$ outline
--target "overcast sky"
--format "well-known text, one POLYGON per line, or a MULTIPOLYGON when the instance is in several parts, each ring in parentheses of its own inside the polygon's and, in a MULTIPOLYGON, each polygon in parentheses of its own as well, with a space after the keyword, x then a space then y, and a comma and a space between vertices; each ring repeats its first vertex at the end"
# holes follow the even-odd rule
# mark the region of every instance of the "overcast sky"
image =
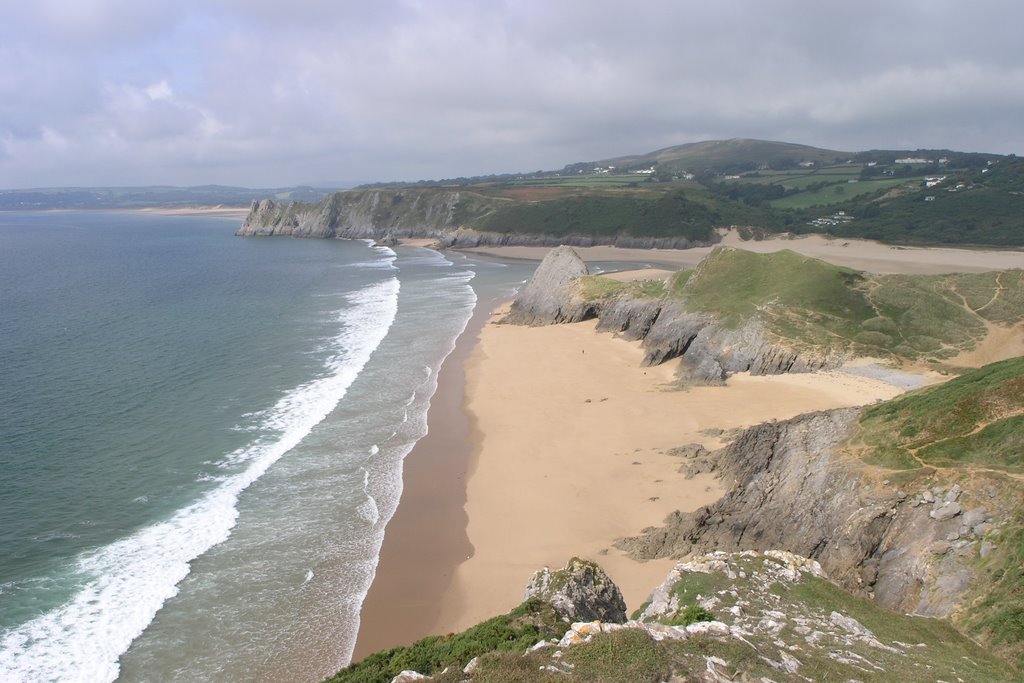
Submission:
POLYGON ((221 184, 267 187, 322 181, 410 180, 544 169, 700 140, 743 137, 790 141, 837 149, 945 147, 968 151, 1024 154, 1024 2, 1008 1, 798 0, 749 1, 495 0, 365 0, 0 0, 0 188, 76 185, 221 184))

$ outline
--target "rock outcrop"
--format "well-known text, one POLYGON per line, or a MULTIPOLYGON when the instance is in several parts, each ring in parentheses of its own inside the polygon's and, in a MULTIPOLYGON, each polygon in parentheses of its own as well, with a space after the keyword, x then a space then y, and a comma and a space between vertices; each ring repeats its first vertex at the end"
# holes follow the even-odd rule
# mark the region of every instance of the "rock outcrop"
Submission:
POLYGON ((569 323, 599 317, 597 331, 610 331, 630 340, 642 340, 645 351, 644 365, 653 366, 680 357, 679 375, 682 384, 722 384, 731 373, 744 372, 759 375, 814 371, 839 367, 847 358, 841 354, 821 354, 808 350, 796 350, 771 340, 755 318, 736 328, 726 326, 712 314, 689 311, 681 301, 621 296, 607 301, 588 301, 581 297, 577 279, 588 274, 586 265, 571 247, 563 245, 551 251, 545 258, 531 279, 514 300, 510 314, 502 322, 529 325, 569 323))
POLYGON ((929 489, 915 497, 876 481, 860 461, 844 455, 839 448, 860 412, 851 408, 807 414, 790 420, 765 423, 745 430, 731 445, 714 454, 716 469, 732 489, 720 500, 693 513, 672 513, 664 527, 647 530, 643 535, 623 540, 619 546, 637 558, 679 557, 712 550, 783 549, 815 559, 832 579, 851 591, 868 594, 884 607, 910 614, 947 617, 959 606, 969 587, 972 574, 970 560, 977 555, 982 537, 991 529, 991 515, 978 504, 964 515, 960 487, 937 496, 929 489))
POLYGON ((577 278, 588 275, 588 267, 571 246, 562 246, 549 251, 529 281, 516 296, 509 313, 501 322, 524 325, 541 325, 578 322, 593 317, 596 313, 596 306, 583 300, 579 293, 577 278))
MULTIPOLYGON (((864 681, 868 680, 975 681, 1018 680, 1017 670, 959 633, 933 620, 898 615, 853 598, 828 579, 818 562, 782 550, 761 551, 707 553, 676 565, 632 620, 610 621, 600 617, 564 623, 557 622, 532 631, 542 637, 529 644, 517 639, 521 632, 487 622, 465 633, 426 639, 409 648, 391 650, 363 669, 359 663, 328 680, 335 682, 385 680, 398 683, 428 680, 445 681, 510 680, 586 682, 619 681, 697 681, 708 683, 739 681, 864 681), (427 674, 400 668, 417 662, 427 674), (489 646, 480 642, 491 636, 489 646)), ((600 569, 588 562, 572 570, 575 559, 565 571, 538 573, 527 592, 526 606, 536 602, 530 598, 559 595, 549 589, 533 590, 535 584, 549 585, 559 580, 590 582, 587 572, 600 569)))
POLYGON ((537 598, 548 603, 569 622, 594 621, 621 623, 626 621, 626 606, 621 592, 599 565, 573 557, 564 568, 553 572, 546 567, 535 573, 526 587, 524 599, 537 598))

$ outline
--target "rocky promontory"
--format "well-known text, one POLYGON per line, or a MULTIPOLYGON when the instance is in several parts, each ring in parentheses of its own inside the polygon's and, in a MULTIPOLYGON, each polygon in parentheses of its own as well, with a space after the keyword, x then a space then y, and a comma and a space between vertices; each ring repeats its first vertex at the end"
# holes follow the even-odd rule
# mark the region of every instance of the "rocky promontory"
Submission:
POLYGON ((478 229, 482 219, 513 201, 508 199, 463 189, 439 188, 350 189, 332 193, 318 203, 293 202, 281 203, 268 199, 253 202, 248 215, 236 234, 240 236, 283 236, 311 238, 369 239, 381 242, 409 238, 434 240, 438 248, 472 248, 484 246, 557 246, 563 244, 581 247, 607 245, 625 248, 662 248, 681 249, 708 244, 681 237, 659 237, 637 236, 619 233, 601 235, 584 232, 557 235, 534 232, 497 232, 478 229))
POLYGON ((630 340, 642 340, 645 351, 644 365, 657 365, 676 358, 683 359, 678 370, 682 383, 721 384, 731 373, 744 372, 759 375, 813 371, 838 367, 849 357, 843 351, 831 352, 788 345, 768 334, 760 320, 752 318, 740 324, 732 324, 720 315, 694 310, 683 301, 665 297, 633 296, 626 292, 611 298, 587 298, 583 281, 588 275, 587 266, 571 247, 561 246, 548 253, 529 282, 519 291, 504 322, 533 325, 570 323, 597 317, 599 331, 614 332, 630 340))

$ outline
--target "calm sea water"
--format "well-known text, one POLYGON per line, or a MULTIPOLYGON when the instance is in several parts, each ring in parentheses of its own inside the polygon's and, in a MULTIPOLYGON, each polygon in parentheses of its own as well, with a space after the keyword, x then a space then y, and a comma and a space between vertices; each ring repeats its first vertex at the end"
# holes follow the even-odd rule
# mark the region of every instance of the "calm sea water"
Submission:
POLYGON ((0 213, 0 596, 0 681, 317 680, 347 663, 386 524, 401 495, 401 461, 427 429, 426 414, 439 369, 479 300, 503 296, 529 275, 533 266, 492 263, 420 249, 380 249, 360 242, 244 239, 232 236, 238 221, 203 217, 164 217, 127 213, 0 213))

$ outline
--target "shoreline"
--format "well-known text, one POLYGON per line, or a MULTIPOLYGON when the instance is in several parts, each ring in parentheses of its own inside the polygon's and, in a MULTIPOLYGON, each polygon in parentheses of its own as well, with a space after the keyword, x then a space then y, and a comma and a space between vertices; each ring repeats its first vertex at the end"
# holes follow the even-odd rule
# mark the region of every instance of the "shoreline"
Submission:
POLYGON ((467 359, 477 344, 482 329, 499 302, 478 305, 440 370, 437 387, 428 410, 428 433, 418 441, 403 462, 403 489, 397 509, 387 525, 373 581, 361 607, 359 626, 352 658, 353 662, 382 649, 409 644, 431 633, 441 609, 441 599, 457 567, 473 550, 466 533, 466 477, 470 462, 472 419, 463 409, 467 359))

